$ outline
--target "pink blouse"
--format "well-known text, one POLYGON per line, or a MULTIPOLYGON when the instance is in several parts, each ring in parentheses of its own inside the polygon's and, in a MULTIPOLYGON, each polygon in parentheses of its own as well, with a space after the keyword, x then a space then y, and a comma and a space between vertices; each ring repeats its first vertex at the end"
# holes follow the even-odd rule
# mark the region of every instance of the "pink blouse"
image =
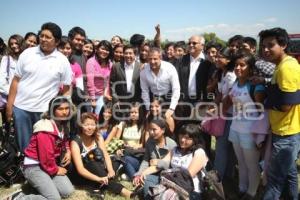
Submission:
POLYGON ((100 66, 100 65, 96 59, 95 56, 94 56, 89 59, 88 60, 86 66, 87 84, 87 88, 89 96, 93 99, 96 99, 96 96, 102 96, 104 93, 104 91, 107 86, 109 82, 110 73, 112 68, 112 64, 111 62, 106 66, 100 66))

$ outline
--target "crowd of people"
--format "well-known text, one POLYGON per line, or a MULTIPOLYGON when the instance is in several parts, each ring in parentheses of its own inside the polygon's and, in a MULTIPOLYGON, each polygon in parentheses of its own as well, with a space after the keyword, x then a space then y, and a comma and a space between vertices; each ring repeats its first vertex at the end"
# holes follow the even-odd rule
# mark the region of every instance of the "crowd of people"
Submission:
POLYGON ((240 199, 245 200, 255 199, 260 184, 265 186, 263 200, 291 199, 295 200, 299 199, 296 161, 300 150, 300 66, 297 60, 288 55, 289 39, 286 30, 277 28, 263 30, 258 34, 259 42, 248 36, 235 35, 228 40, 227 45, 223 46, 214 40, 206 41, 202 35, 192 35, 187 42, 183 41, 172 42, 162 45, 159 25, 155 27, 156 34, 153 40, 148 42, 142 34, 133 34, 128 44, 118 35, 113 36, 111 40, 90 40, 82 27, 74 27, 68 32, 68 36, 62 36, 62 30, 57 24, 50 22, 42 25, 38 33, 29 32, 23 37, 17 34, 11 35, 6 44, 0 39, 1 66, 0 77, 1 113, 3 123, 13 120, 15 128, 16 143, 24 157, 23 174, 30 185, 36 190, 38 194, 15 193, 10 198, 17 199, 60 199, 70 196, 74 190, 74 186, 83 186, 89 190, 91 195, 102 198, 105 190, 130 198, 152 199, 149 190, 160 183, 160 172, 165 169, 182 168, 187 170, 193 181, 194 190, 188 197, 193 200, 201 199, 201 180, 198 175, 205 169, 215 169, 223 185, 232 183, 238 172, 238 187, 236 191, 240 199), (211 136, 201 128, 202 118, 215 114, 225 120, 223 133, 216 138, 215 153, 211 151, 211 136), (136 189, 131 190, 120 184, 118 177, 132 182, 136 189))

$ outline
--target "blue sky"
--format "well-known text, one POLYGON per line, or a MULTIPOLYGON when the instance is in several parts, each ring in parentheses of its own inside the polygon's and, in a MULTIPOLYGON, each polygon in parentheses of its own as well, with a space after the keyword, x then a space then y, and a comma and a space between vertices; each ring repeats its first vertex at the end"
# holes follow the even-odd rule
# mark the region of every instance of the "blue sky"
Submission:
POLYGON ((249 1, 233 0, 216 0, 212 1, 190 0, 150 0, 146 1, 138 0, 45 0, 1 0, 0 15, 0 36, 6 40, 11 34, 18 33, 22 35, 29 31, 37 32, 42 24, 49 21, 57 23, 63 29, 63 34, 67 34, 70 29, 74 26, 80 26, 85 29, 89 38, 94 39, 109 39, 116 34, 128 39, 132 34, 137 33, 143 34, 148 38, 153 38, 155 33, 154 26, 159 23, 161 27, 162 35, 162 39, 177 40, 185 40, 194 34, 200 34, 204 32, 214 32, 223 39, 227 39, 234 34, 240 34, 250 36, 256 36, 260 30, 277 26, 283 27, 290 33, 300 33, 300 0, 287 0, 283 1, 275 0, 253 0, 249 1))

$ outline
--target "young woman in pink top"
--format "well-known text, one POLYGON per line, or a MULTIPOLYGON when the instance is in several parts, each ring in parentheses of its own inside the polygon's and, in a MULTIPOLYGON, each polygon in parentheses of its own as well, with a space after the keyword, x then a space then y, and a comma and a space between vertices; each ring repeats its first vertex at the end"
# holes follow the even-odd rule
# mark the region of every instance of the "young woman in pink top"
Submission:
POLYGON ((71 60, 70 56, 72 53, 71 43, 67 37, 62 37, 62 38, 58 46, 58 50, 66 56, 71 64, 72 72, 72 87, 76 87, 82 89, 80 90, 84 90, 83 79, 82 70, 79 64, 72 60, 71 60))
POLYGON ((107 41, 106 40, 102 40, 98 45, 95 50, 95 56, 91 57, 87 62, 86 66, 87 82, 87 87, 88 93, 90 97, 95 114, 99 114, 100 110, 103 105, 103 95, 106 88, 108 88, 109 78, 112 66, 111 58, 112 56, 112 48, 111 44, 107 41))

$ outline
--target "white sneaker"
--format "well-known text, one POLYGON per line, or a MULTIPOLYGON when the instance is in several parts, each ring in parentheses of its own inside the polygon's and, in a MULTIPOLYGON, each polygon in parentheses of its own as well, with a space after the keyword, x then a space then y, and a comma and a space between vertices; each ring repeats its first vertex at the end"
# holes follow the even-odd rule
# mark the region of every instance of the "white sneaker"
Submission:
POLYGON ((122 174, 121 176, 121 180, 125 181, 129 181, 129 177, 125 174, 122 174))

